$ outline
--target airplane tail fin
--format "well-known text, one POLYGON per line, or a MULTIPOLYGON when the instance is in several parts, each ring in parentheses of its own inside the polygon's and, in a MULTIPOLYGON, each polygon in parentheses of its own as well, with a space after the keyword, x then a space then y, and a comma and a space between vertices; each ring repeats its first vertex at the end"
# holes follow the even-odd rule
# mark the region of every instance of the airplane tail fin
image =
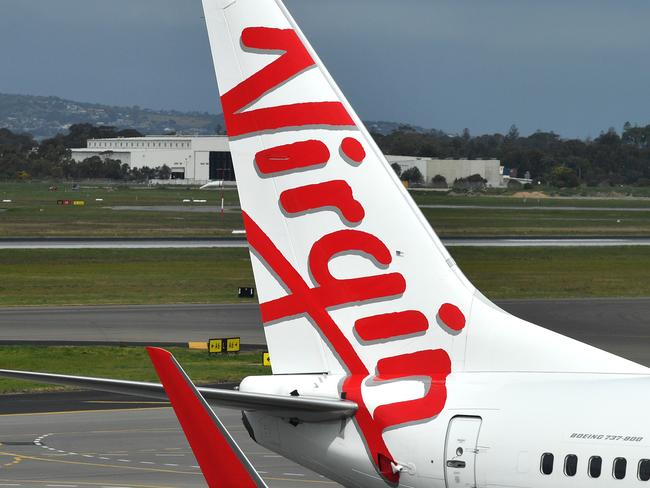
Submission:
POLYGON ((148 353, 191 447, 200 466, 203 474, 210 488, 266 488, 266 485, 219 419, 198 391, 180 365, 168 351, 149 346, 148 353))
POLYGON ((626 372, 639 370, 637 365, 516 319, 487 301, 464 276, 398 178, 282 2, 278 0, 203 0, 206 20, 243 213, 267 341, 275 374, 320 373, 365 376, 398 370, 406 376, 412 368, 419 374, 444 376, 453 371, 581 371, 626 372))
POLYGON ((340 395, 358 405, 354 420, 378 473, 395 484, 400 476, 383 434, 390 427, 433 419, 443 411, 447 402, 446 377, 461 372, 647 372, 641 366, 522 321, 497 308, 478 292, 458 268, 297 25, 280 0, 203 0, 204 10, 247 235, 263 321, 274 374, 325 373, 336 380, 340 395))

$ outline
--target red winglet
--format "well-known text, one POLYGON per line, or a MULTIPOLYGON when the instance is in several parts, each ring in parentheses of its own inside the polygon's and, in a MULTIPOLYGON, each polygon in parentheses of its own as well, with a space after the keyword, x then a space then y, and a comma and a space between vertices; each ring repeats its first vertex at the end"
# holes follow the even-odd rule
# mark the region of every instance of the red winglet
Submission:
POLYGON ((227 431, 222 423, 203 398, 171 353, 163 349, 148 346, 148 353, 170 401, 209 487, 214 488, 267 488, 265 484, 241 450, 227 431))

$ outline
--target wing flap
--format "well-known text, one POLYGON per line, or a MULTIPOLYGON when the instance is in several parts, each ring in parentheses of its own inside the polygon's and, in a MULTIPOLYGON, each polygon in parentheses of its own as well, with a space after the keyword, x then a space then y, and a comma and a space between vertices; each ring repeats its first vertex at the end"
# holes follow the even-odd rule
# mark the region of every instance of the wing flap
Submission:
MULTIPOLYGON (((335 420, 353 416, 358 406, 352 401, 313 397, 298 397, 268 394, 243 392, 232 390, 213 388, 198 388, 199 392, 210 405, 252 411, 263 411, 269 415, 286 418, 297 418, 304 421, 315 422, 335 420)), ((0 369, 0 377, 31 381, 137 396, 166 400, 167 396, 161 384, 155 383, 68 375, 0 369)))

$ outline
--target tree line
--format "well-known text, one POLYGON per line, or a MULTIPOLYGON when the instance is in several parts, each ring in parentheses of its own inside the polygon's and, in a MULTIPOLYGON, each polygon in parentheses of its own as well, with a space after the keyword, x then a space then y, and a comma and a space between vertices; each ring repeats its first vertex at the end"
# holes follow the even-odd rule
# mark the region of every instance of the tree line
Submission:
MULTIPOLYGON (((650 125, 639 127, 626 122, 620 134, 612 128, 593 139, 563 139, 556 133, 539 131, 528 136, 522 136, 514 125, 505 135, 500 133, 472 136, 466 128, 461 134, 450 135, 438 130, 419 131, 403 125, 388 135, 372 134, 384 154, 439 158, 485 159, 496 158, 506 167, 517 171, 520 177, 529 172, 533 179, 553 186, 570 187, 581 185, 650 185, 650 125)), ((143 136, 137 130, 118 130, 113 127, 97 127, 90 124, 77 124, 70 127, 67 134, 60 134, 39 143, 28 134, 16 134, 6 129, 0 129, 0 179, 7 180, 34 178, 59 178, 63 179, 104 178, 120 180, 140 180, 169 177, 169 168, 131 168, 117 160, 97 157, 78 163, 71 160, 70 148, 85 147, 89 138, 136 137, 143 136)))
POLYGON ((90 124, 77 124, 71 126, 67 134, 60 134, 50 139, 46 139, 39 143, 27 134, 15 134, 7 129, 0 129, 0 180, 19 180, 55 178, 60 179, 105 179, 131 181, 143 181, 154 178, 168 179, 172 171, 165 165, 155 168, 132 168, 118 160, 108 157, 92 157, 80 162, 72 161, 70 149, 86 147, 87 139, 126 137, 143 137, 141 133, 133 129, 121 130, 107 126, 94 126, 90 124))
POLYGON ((533 179, 550 185, 562 187, 573 187, 583 184, 590 186, 605 185, 627 185, 650 186, 650 125, 640 127, 626 123, 620 135, 613 127, 593 139, 563 139, 556 133, 539 131, 527 136, 521 136, 516 126, 512 126, 507 134, 500 133, 474 136, 466 129, 459 135, 450 135, 438 130, 417 131, 405 125, 388 135, 372 134, 384 154, 439 158, 484 159, 497 158, 507 168, 516 170, 520 177, 529 172, 533 179))

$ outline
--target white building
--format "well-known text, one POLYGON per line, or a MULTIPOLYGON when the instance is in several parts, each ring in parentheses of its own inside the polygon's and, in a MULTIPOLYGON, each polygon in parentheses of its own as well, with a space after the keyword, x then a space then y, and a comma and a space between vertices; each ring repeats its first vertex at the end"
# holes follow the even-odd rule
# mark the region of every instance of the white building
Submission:
POLYGON ((86 148, 71 149, 73 160, 79 162, 95 156, 105 159, 119 160, 133 168, 140 168, 144 167, 155 168, 167 165, 171 170, 172 179, 183 180, 194 183, 206 183, 211 180, 234 180, 234 175, 227 136, 148 136, 144 137, 100 139, 89 139, 86 148))
POLYGON ((408 156, 400 156, 388 155, 387 158, 390 164, 397 163, 403 171, 416 166, 423 175, 425 185, 431 185, 432 180, 436 175, 440 175, 445 178, 449 187, 452 186, 455 180, 477 174, 487 181, 486 186, 496 188, 505 187, 507 183, 502 176, 501 162, 496 159, 476 159, 472 160, 462 159, 445 159, 423 158, 408 156))
MULTIPOLYGON (((210 181, 221 180, 235 180, 227 136, 148 136, 131 138, 89 139, 86 148, 71 149, 73 160, 79 162, 95 156, 105 159, 119 160, 133 168, 155 168, 167 165, 171 170, 171 178, 192 184, 204 184, 210 181)), ((430 185, 433 177, 439 175, 444 176, 450 188, 456 179, 478 174, 487 180, 487 187, 504 187, 507 183, 501 175, 500 161, 495 159, 484 160, 439 159, 387 155, 389 163, 397 163, 403 171, 416 166, 424 176, 424 185, 430 185)))

